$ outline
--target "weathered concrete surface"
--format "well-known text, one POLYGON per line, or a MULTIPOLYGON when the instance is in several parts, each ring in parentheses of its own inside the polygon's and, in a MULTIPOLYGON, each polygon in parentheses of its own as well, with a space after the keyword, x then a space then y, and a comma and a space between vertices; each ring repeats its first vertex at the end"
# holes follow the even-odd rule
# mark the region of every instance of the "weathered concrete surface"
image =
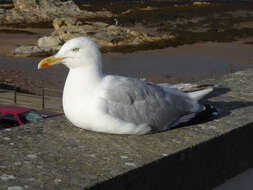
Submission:
POLYGON ((252 150, 253 138, 253 87, 250 83, 253 79, 253 71, 249 70, 224 77, 222 80, 210 80, 202 83, 214 83, 218 85, 214 92, 209 98, 209 102, 217 107, 220 113, 220 117, 212 121, 195 125, 190 125, 181 127, 161 133, 142 136, 127 136, 103 134, 91 132, 74 127, 63 117, 56 118, 23 127, 0 131, 0 189, 7 189, 13 186, 20 189, 67 189, 143 189, 187 189, 202 190, 209 189, 221 183, 226 179, 240 172, 253 165, 253 154, 252 150))

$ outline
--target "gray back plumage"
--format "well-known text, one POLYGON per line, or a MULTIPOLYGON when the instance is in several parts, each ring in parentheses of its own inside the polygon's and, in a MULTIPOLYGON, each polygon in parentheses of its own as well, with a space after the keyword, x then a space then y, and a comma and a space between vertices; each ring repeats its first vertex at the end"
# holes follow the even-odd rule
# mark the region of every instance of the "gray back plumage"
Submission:
POLYGON ((171 89, 170 94, 166 91, 160 86, 145 82, 137 79, 117 76, 108 76, 104 79, 106 84, 108 83, 106 90, 106 99, 104 99, 104 111, 108 114, 112 116, 120 119, 127 122, 131 122, 137 125, 143 124, 147 124, 151 127, 153 131, 159 131, 164 130, 170 127, 180 118, 185 115, 190 114, 197 111, 195 106, 193 104, 192 100, 178 90, 171 89))

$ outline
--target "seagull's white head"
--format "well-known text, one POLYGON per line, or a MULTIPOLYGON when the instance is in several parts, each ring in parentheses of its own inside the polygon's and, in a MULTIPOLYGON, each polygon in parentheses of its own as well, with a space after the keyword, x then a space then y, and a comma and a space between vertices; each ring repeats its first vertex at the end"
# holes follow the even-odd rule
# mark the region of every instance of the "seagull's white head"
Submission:
POLYGON ((60 63, 65 65, 66 66, 70 69, 72 69, 82 67, 86 67, 92 65, 97 67, 101 67, 101 54, 98 47, 96 43, 90 39, 86 37, 79 37, 70 40, 65 43, 57 53, 56 55, 48 57, 40 61, 38 65, 38 69, 42 68, 46 68, 52 65, 55 65, 60 63))

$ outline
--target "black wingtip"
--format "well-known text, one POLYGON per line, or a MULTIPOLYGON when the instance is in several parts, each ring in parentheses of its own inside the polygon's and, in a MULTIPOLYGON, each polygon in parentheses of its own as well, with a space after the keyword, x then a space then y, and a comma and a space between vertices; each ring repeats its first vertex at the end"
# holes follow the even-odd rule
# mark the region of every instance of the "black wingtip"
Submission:
POLYGON ((212 120, 218 117, 219 114, 218 113, 217 109, 213 106, 209 104, 205 104, 203 105, 205 109, 197 114, 196 114, 194 118, 192 118, 190 122, 199 123, 212 120))

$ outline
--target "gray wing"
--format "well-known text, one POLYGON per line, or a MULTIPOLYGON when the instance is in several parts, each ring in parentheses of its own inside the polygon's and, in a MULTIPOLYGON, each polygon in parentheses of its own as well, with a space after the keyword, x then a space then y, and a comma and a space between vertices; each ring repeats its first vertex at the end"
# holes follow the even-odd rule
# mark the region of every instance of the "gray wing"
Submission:
POLYGON ((164 130, 170 127, 178 120, 183 116, 190 114, 197 111, 192 99, 189 98, 182 93, 176 90, 166 91, 161 87, 153 84, 138 80, 138 79, 116 76, 107 76, 105 80, 106 86, 105 90, 104 107, 104 111, 108 114, 112 116, 120 119, 124 121, 134 123, 137 125, 143 124, 147 124, 151 127, 153 131, 159 131, 164 130))

